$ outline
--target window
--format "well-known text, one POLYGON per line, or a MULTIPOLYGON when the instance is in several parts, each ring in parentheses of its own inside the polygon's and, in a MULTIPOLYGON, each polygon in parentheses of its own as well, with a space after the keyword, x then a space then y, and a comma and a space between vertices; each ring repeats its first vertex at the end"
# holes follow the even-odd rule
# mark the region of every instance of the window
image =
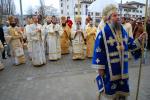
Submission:
POLYGON ((138 15, 135 16, 138 17, 138 15))
POLYGON ((75 12, 75 15, 79 14, 77 13, 79 12, 75 12))
POLYGON ((67 12, 67 15, 69 15, 69 12, 67 12))
POLYGON ((128 9, 128 12, 131 12, 131 9, 128 9))
MULTIPOLYGON (((78 15, 78 12, 75 12, 75 15, 78 15)), ((81 15, 81 12, 80 13, 81 15)))
POLYGON ((88 8, 88 5, 86 5, 86 8, 88 8))
POLYGON ((63 7, 63 3, 61 3, 61 7, 63 7))
POLYGON ((93 16, 93 12, 91 12, 92 17, 93 16))
POLYGON ((135 15, 131 16, 134 17, 135 17, 135 15))
POLYGON ((134 12, 135 12, 135 10, 131 11, 134 12))
POLYGON ((139 10, 136 10, 137 13, 139 13, 139 10))
POLYGON ((61 10, 61 14, 63 14, 63 10, 61 10))
POLYGON ((127 9, 124 9, 124 11, 127 11, 127 9))
POLYGON ((139 12, 142 13, 142 11, 139 12))
POLYGON ((67 9, 69 9, 69 5, 67 5, 67 9))
POLYGON ((100 14, 98 13, 96 13, 96 16, 100 16, 100 14))
POLYGON ((143 8, 142 4, 140 7, 141 8, 143 8))

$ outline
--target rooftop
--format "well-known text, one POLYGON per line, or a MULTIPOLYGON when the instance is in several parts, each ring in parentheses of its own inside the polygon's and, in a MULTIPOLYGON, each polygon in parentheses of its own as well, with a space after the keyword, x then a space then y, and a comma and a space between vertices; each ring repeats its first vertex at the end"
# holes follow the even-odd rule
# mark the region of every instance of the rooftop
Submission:
POLYGON ((143 3, 138 2, 134 1, 130 1, 132 2, 127 2, 124 4, 130 5, 134 5, 134 4, 138 5, 142 5, 145 6, 145 4, 143 3))
POLYGON ((134 1, 130 1, 132 2, 127 2, 123 4, 119 4, 119 7, 125 8, 136 9, 138 8, 132 5, 138 5, 145 6, 145 4, 143 3, 138 2, 134 1))
POLYGON ((136 7, 131 5, 123 4, 119 4, 119 7, 125 8, 136 9, 138 8, 136 7))

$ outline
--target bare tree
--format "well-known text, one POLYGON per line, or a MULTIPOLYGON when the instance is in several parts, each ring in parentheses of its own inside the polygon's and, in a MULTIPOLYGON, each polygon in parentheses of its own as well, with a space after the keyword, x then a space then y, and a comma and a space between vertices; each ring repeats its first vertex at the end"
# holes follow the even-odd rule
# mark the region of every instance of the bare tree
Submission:
POLYGON ((150 5, 148 8, 148 15, 150 18, 150 5))
POLYGON ((43 22, 45 15, 45 5, 44 0, 39 0, 40 4, 40 8, 39 6, 38 10, 40 23, 44 23, 43 22))
POLYGON ((15 13, 15 7, 14 0, 0 0, 0 5, 1 11, 0 9, 0 14, 7 15, 14 15, 15 13))
POLYGON ((10 15, 14 15, 15 13, 15 7, 14 0, 0 0, 0 17, 2 18, 4 16, 10 15))

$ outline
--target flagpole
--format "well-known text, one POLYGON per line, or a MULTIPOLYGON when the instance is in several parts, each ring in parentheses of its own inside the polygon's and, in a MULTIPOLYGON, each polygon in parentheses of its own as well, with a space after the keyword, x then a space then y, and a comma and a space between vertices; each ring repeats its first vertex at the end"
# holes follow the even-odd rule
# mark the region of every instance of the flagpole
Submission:
MULTIPOLYGON (((142 42, 142 48, 141 46, 142 53, 140 61, 139 75, 138 78, 138 83, 136 95, 136 100, 138 100, 139 94, 140 84, 141 80, 141 76, 143 64, 144 52, 144 46, 145 42, 144 44, 145 40, 144 38, 142 42)), ((145 19, 144 26, 144 30, 146 33, 146 27, 147 15, 148 1, 149 0, 146 0, 145 14, 145 19)))
POLYGON ((23 15, 22 4, 22 0, 20 0, 20 7, 21 19, 21 25, 23 28, 23 15))

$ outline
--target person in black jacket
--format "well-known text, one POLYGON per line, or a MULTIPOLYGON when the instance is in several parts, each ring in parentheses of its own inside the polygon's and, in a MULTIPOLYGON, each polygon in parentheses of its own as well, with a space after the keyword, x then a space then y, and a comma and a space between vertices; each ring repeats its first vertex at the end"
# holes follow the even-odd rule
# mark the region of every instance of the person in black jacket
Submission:
MULTIPOLYGON (((0 39, 4 47, 6 46, 6 42, 4 37, 4 33, 2 24, 0 24, 0 39)), ((5 59, 6 59, 5 54, 5 49, 2 53, 2 58, 5 59)))
POLYGON ((146 25, 147 35, 148 33, 148 37, 147 44, 148 42, 147 46, 147 49, 150 50, 150 17, 149 17, 146 25))

